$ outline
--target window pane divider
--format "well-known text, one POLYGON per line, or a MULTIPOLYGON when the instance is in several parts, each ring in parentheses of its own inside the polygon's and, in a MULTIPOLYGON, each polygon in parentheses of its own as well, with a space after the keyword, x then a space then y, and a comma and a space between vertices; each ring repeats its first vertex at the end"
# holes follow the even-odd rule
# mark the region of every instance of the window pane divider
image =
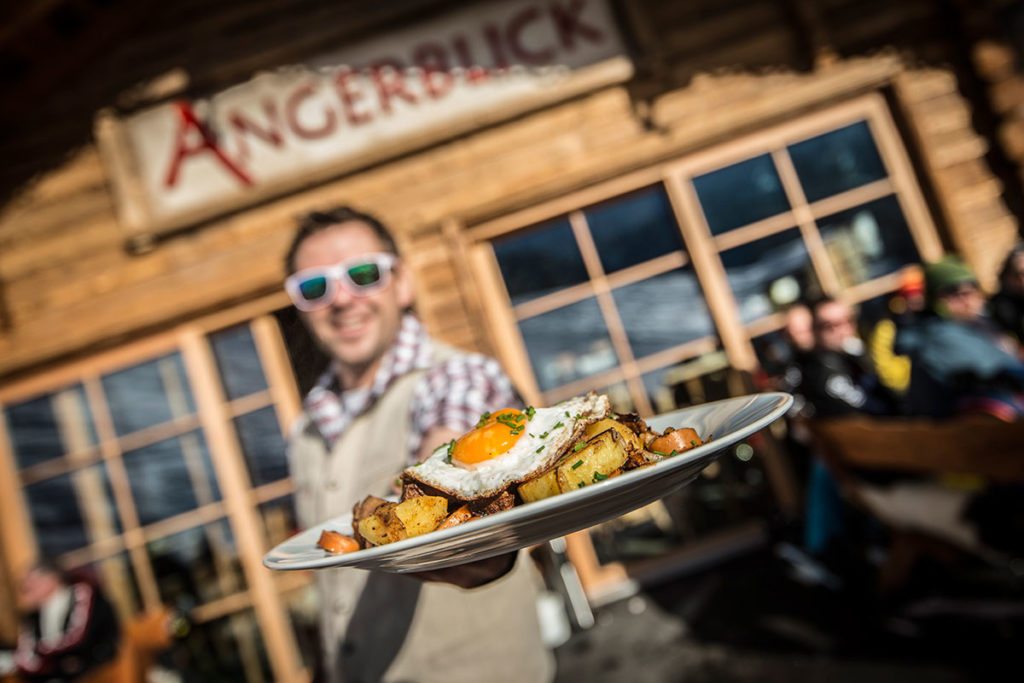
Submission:
POLYGON ((781 149, 775 149, 771 154, 787 197, 792 207, 809 255, 824 291, 835 296, 841 289, 840 283, 816 224, 799 181, 797 173, 787 152, 781 149))
POLYGON ((544 393, 543 397, 547 404, 552 404, 588 391, 626 380, 623 370, 620 366, 610 370, 578 380, 568 384, 553 388, 544 393))
POLYGON ((575 211, 568 215, 571 226, 597 297, 597 300, 614 348, 619 359, 619 365, 624 375, 636 408, 643 414, 650 414, 652 409, 648 398, 642 384, 637 379, 638 372, 626 331, 611 293, 611 288, 603 269, 597 249, 582 211, 575 211))
POLYGON ((896 193, 896 188, 890 178, 884 178, 817 201, 808 205, 814 219, 819 220, 840 212, 884 197, 896 193))
POLYGON ((157 583, 147 556, 142 547, 130 547, 130 543, 141 539, 138 515, 131 492, 128 475, 123 463, 122 456, 109 408, 98 374, 89 374, 81 379, 92 414, 97 438, 103 458, 107 465, 107 471, 122 526, 122 533, 129 555, 144 606, 148 609, 157 609, 161 603, 157 583))
POLYGON ((269 399, 275 407, 275 411, 282 434, 287 436, 301 414, 301 399, 279 326, 273 316, 265 315, 252 321, 250 326, 258 356, 262 365, 269 389, 269 399))
POLYGON ((584 282, 522 303, 514 306, 512 310, 517 320, 524 320, 575 303, 582 301, 595 295, 594 286, 589 282, 584 282))
POLYGON ((248 413, 254 412, 265 407, 274 405, 274 402, 271 390, 267 389, 259 392, 234 399, 227 403, 227 409, 232 418, 237 418, 248 413))
POLYGON ((186 328, 181 331, 180 346, 187 374, 193 389, 196 406, 211 455, 231 528, 235 538, 244 575, 251 591, 257 619, 264 633, 270 661, 276 680, 292 680, 301 669, 294 635, 289 626, 280 597, 274 588, 272 578, 262 564, 263 535, 257 514, 250 501, 251 483, 222 389, 213 352, 203 330, 186 328))
POLYGON ((720 251, 726 250, 797 227, 797 218, 792 211, 788 211, 744 226, 742 226, 712 237, 716 248, 720 251))

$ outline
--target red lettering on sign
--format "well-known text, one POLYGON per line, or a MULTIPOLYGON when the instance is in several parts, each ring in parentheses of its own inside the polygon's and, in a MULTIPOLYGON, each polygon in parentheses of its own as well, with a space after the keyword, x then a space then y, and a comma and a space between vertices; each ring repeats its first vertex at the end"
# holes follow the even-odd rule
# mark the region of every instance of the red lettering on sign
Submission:
POLYGON ((415 95, 407 90, 402 64, 396 60, 379 61, 371 67, 371 75, 379 97, 381 108, 384 112, 392 113, 392 97, 396 96, 413 105, 417 104, 417 99, 415 95))
POLYGON ((509 63, 502 42, 499 28, 491 23, 484 26, 484 34, 491 52, 492 59, 498 72, 508 69, 509 63))
POLYGON ((237 156, 241 162, 248 159, 250 151, 246 136, 251 134, 258 139, 271 146, 279 148, 283 146, 284 142, 280 129, 280 122, 276 104, 271 97, 263 98, 262 104, 263 112, 266 118, 266 127, 262 127, 251 119, 245 114, 236 110, 230 112, 227 117, 229 124, 237 133, 237 156))
POLYGON ((304 101, 315 95, 317 88, 313 83, 307 83, 298 87, 287 99, 285 103, 285 118, 289 127, 295 134, 304 139, 315 139, 327 136, 334 132, 336 125, 336 116, 334 111, 328 107, 324 106, 324 118, 320 127, 310 128, 301 123, 298 118, 298 110, 304 101))
POLYGON ((348 66, 339 69, 334 82, 337 93, 342 103, 343 112, 349 124, 353 126, 357 126, 369 123, 372 119, 368 113, 356 110, 356 106, 363 97, 363 93, 358 89, 358 81, 353 81, 353 77, 359 74, 348 66))
POLYGON ((555 50, 552 46, 541 50, 531 50, 522 43, 522 33, 528 24, 534 22, 541 17, 540 10, 535 6, 530 6, 513 16, 509 21, 506 31, 506 38, 513 57, 527 64, 544 64, 549 63, 554 59, 555 50))
POLYGON ((460 64, 466 70, 465 79, 467 84, 472 84, 485 81, 490 77, 486 68, 476 62, 473 58, 466 36, 458 33, 453 40, 453 45, 460 64))
POLYGON ((446 48, 438 43, 423 43, 414 49, 412 58, 414 63, 422 70, 421 76, 424 90, 432 99, 438 99, 448 93, 454 85, 454 78, 450 71, 446 48))
POLYGON ((224 167, 233 176, 244 186, 253 186, 253 181, 219 146, 213 133, 198 118, 187 101, 180 101, 173 104, 178 114, 179 125, 170 166, 165 177, 164 186, 170 189, 177 184, 183 162, 191 157, 204 152, 210 152, 224 167), (196 131, 200 137, 199 143, 191 146, 188 140, 196 131))
POLYGON ((587 0, 571 0, 568 7, 564 7, 557 0, 550 3, 550 11, 562 44, 567 49, 571 50, 575 49, 575 34, 594 43, 599 43, 603 41, 605 35, 597 28, 583 22, 579 16, 585 7, 587 0))

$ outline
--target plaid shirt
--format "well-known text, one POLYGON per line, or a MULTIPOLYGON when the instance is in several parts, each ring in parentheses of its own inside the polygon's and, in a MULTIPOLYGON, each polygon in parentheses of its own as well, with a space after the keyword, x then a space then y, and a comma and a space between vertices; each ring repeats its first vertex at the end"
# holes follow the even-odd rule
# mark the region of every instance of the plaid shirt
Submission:
POLYGON ((405 314, 394 344, 383 357, 370 389, 360 392, 342 392, 338 379, 337 367, 333 364, 320 378, 304 399, 306 411, 330 449, 355 419, 370 409, 396 379, 416 370, 428 370, 414 389, 410 410, 409 463, 415 462, 425 434, 435 427, 446 427, 461 433, 469 430, 475 425, 481 413, 507 407, 520 407, 522 403, 511 382, 496 360, 478 354, 462 353, 434 366, 433 359, 433 344, 420 323, 412 314, 405 314))

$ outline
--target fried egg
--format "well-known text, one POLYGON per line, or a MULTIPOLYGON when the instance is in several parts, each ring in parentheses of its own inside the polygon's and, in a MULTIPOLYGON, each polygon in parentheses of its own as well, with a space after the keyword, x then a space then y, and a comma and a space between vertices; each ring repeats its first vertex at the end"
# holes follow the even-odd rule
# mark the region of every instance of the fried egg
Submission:
POLYGON ((405 478, 425 485, 462 500, 469 501, 496 495, 508 487, 525 481, 550 469, 564 452, 583 435, 586 426, 603 417, 610 411, 608 398, 602 395, 591 394, 571 399, 552 407, 531 409, 526 412, 510 409, 483 416, 478 426, 455 441, 440 447, 421 463, 405 470, 405 478))

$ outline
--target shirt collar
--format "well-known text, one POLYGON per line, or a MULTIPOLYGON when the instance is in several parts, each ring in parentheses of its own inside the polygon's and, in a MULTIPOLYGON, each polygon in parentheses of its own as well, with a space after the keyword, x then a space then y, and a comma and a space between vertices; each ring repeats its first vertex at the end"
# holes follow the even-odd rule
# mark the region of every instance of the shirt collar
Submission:
POLYGON ((304 405, 313 422, 329 446, 333 445, 355 418, 369 410, 396 380, 411 371, 430 368, 432 362, 433 346, 423 326, 413 314, 407 312, 403 317, 394 342, 384 354, 368 391, 364 393, 362 400, 351 401, 347 406, 341 399, 342 388, 340 384, 337 361, 333 361, 304 399, 304 405))

